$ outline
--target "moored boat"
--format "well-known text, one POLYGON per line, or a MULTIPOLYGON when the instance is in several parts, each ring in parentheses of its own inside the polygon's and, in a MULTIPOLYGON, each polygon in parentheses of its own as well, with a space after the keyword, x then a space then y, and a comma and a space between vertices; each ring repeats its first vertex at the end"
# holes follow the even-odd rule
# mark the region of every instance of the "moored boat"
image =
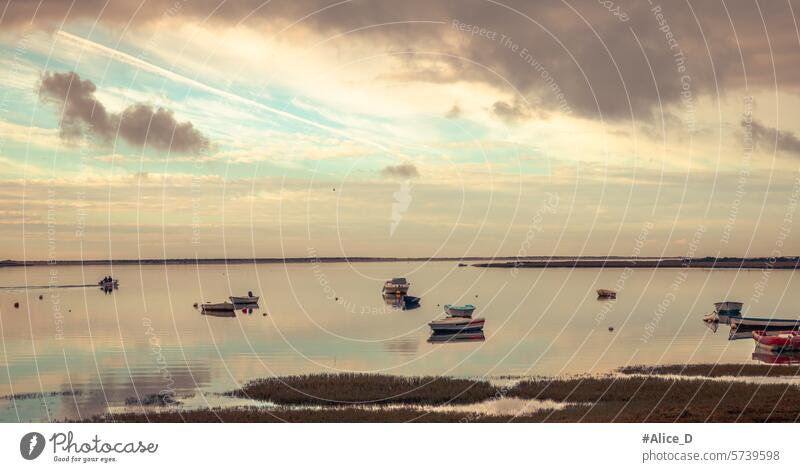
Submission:
POLYGON ((771 333, 761 330, 757 330, 751 334, 757 346, 758 347, 774 351, 791 351, 800 350, 800 332, 796 331, 783 331, 771 333))
POLYGON ((597 290, 598 298, 609 299, 615 299, 617 295, 616 291, 605 289, 599 289, 597 290))
POLYGON ((230 296, 229 298, 231 302, 235 305, 256 305, 259 300, 259 296, 253 296, 251 291, 247 296, 230 296))
POLYGON ((737 331, 744 331, 767 330, 771 331, 780 329, 787 330, 796 330, 800 329, 800 320, 792 319, 755 318, 745 317, 731 317, 730 320, 731 329, 737 331))
POLYGON ((453 317, 470 318, 472 317, 472 314, 476 307, 470 304, 462 305, 458 305, 446 304, 444 307, 444 312, 453 317))
POLYGON ((481 331, 484 327, 485 319, 481 318, 474 319, 458 317, 449 317, 446 318, 435 320, 429 323, 429 327, 436 333, 452 333, 476 331, 481 331))
POLYGON ((410 283, 404 278, 393 278, 385 282, 383 286, 383 291, 384 293, 404 295, 409 291, 410 283))

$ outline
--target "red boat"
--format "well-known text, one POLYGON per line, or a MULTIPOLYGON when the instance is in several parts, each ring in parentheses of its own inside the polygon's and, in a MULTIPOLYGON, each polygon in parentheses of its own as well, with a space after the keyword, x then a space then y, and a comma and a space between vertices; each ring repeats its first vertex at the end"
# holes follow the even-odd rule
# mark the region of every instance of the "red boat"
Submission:
POLYGON ((758 331, 753 331, 753 337, 757 346, 774 351, 787 351, 800 350, 800 331, 784 331, 768 333, 767 331, 760 330, 758 331))

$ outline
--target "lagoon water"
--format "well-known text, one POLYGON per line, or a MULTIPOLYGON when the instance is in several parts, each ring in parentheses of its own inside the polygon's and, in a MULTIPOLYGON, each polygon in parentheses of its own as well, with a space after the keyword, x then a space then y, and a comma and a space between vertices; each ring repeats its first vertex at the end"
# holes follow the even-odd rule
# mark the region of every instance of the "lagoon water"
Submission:
POLYGON ((603 373, 630 364, 754 362, 752 340, 728 341, 724 325, 715 334, 700 321, 716 301, 727 299, 745 302, 745 315, 790 317, 797 314, 800 286, 794 271, 638 269, 628 272, 618 269, 525 269, 518 271, 457 266, 455 262, 401 263, 355 263, 170 266, 66 267, 41 267, 0 269, 0 287, 93 283, 109 272, 121 281, 119 289, 107 295, 97 288, 27 289, 0 289, 0 406, 0 421, 57 420, 90 416, 124 404, 126 399, 175 388, 177 395, 207 396, 231 389, 253 378, 302 373, 348 371, 411 375, 490 377, 603 373), (440 316, 444 303, 471 303, 477 306, 475 315, 486 319, 485 342, 429 343, 428 322, 440 316), (205 316, 192 306, 199 301, 225 301, 230 294, 244 295, 249 289, 262 296, 259 309, 232 317, 205 316), (423 297, 419 309, 401 311, 384 304, 380 291, 384 279, 405 275, 411 282, 410 294, 423 297), (597 300, 595 289, 623 287, 616 301, 597 300), (45 392, 44 400, 23 396, 45 392), (77 395, 52 395, 48 392, 73 392, 77 395))

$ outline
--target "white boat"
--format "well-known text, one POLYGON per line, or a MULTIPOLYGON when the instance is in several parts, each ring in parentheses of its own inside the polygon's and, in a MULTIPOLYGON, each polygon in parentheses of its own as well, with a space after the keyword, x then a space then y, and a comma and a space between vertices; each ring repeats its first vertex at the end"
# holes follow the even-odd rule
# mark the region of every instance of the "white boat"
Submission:
POLYGON ((231 296, 229 297, 230 301, 235 305, 253 305, 258 304, 259 296, 255 296, 249 295, 251 296, 241 296, 243 297, 231 296))
POLYGON ((484 327, 485 319, 481 318, 476 319, 456 317, 449 317, 430 322, 429 327, 436 333, 452 333, 476 331, 481 331, 484 327))
POLYGON ((386 293, 404 295, 409 291, 410 283, 404 278, 394 278, 385 282, 383 288, 383 292, 386 293))
POLYGON ((715 310, 703 317, 703 321, 716 322, 724 324, 730 324, 731 320, 734 319, 741 318, 741 310, 743 306, 743 303, 737 302, 730 302, 726 301, 714 303, 715 310))
POLYGON ((476 307, 470 304, 464 305, 457 305, 445 304, 444 307, 444 311, 449 315, 453 317, 471 318, 472 314, 476 307))
POLYGON ((616 292, 611 290, 605 289, 598 289, 597 292, 599 298, 610 298, 615 299, 617 294, 616 292))
POLYGON ((736 312, 741 312, 742 306, 743 308, 743 303, 739 302, 734 302, 725 301, 714 303, 715 312, 719 313, 723 312, 727 312, 731 313, 736 312))
POLYGON ((235 310, 235 306, 231 303, 224 302, 222 303, 206 303, 201 305, 203 311, 208 312, 229 312, 235 310))

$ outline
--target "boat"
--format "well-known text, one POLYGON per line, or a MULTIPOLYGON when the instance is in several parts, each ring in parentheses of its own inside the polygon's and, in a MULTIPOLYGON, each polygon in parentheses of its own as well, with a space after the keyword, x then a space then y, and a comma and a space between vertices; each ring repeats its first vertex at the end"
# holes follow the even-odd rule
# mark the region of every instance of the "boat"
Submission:
POLYGON ((383 293, 406 295, 409 289, 410 283, 404 278, 393 278, 385 282, 383 288, 383 293))
POLYGON ((202 311, 207 312, 230 312, 235 311, 235 305, 227 302, 221 303, 206 303, 201 305, 202 311))
POLYGON ((757 346, 764 349, 775 351, 791 351, 800 350, 800 331, 783 331, 771 333, 761 330, 757 330, 751 334, 757 346))
POLYGON ((598 298, 605 299, 615 299, 617 295, 618 294, 614 291, 606 289, 599 289, 597 290, 598 298))
POLYGON ((462 305, 458 305, 446 304, 444 307, 444 312, 452 317, 471 318, 472 314, 476 307, 470 304, 462 305))
POLYGON ((259 296, 254 296, 252 292, 248 292, 248 296, 230 296, 229 298, 231 302, 235 305, 257 305, 259 300, 259 296))
POLYGON ((486 340, 483 331, 474 331, 472 332, 463 332, 451 334, 444 334, 434 333, 428 338, 427 342, 433 344, 457 343, 476 342, 482 342, 486 340))
POLYGON ((481 318, 474 319, 458 317, 448 317, 441 319, 435 320, 429 323, 429 327, 436 333, 454 333, 476 331, 481 331, 484 327, 485 319, 481 318))
POLYGON ((731 317, 730 320, 731 329, 738 331, 774 330, 796 330, 800 329, 800 320, 792 319, 755 318, 745 317, 731 317))
POLYGON ((715 303, 714 302, 715 312, 720 313, 728 313, 741 312, 742 306, 743 308, 743 303, 739 302, 734 302, 724 301, 715 303))
POLYGON ((101 287, 106 288, 114 288, 118 287, 119 283, 119 279, 115 279, 107 278, 109 279, 105 279, 98 281, 98 285, 101 287))

